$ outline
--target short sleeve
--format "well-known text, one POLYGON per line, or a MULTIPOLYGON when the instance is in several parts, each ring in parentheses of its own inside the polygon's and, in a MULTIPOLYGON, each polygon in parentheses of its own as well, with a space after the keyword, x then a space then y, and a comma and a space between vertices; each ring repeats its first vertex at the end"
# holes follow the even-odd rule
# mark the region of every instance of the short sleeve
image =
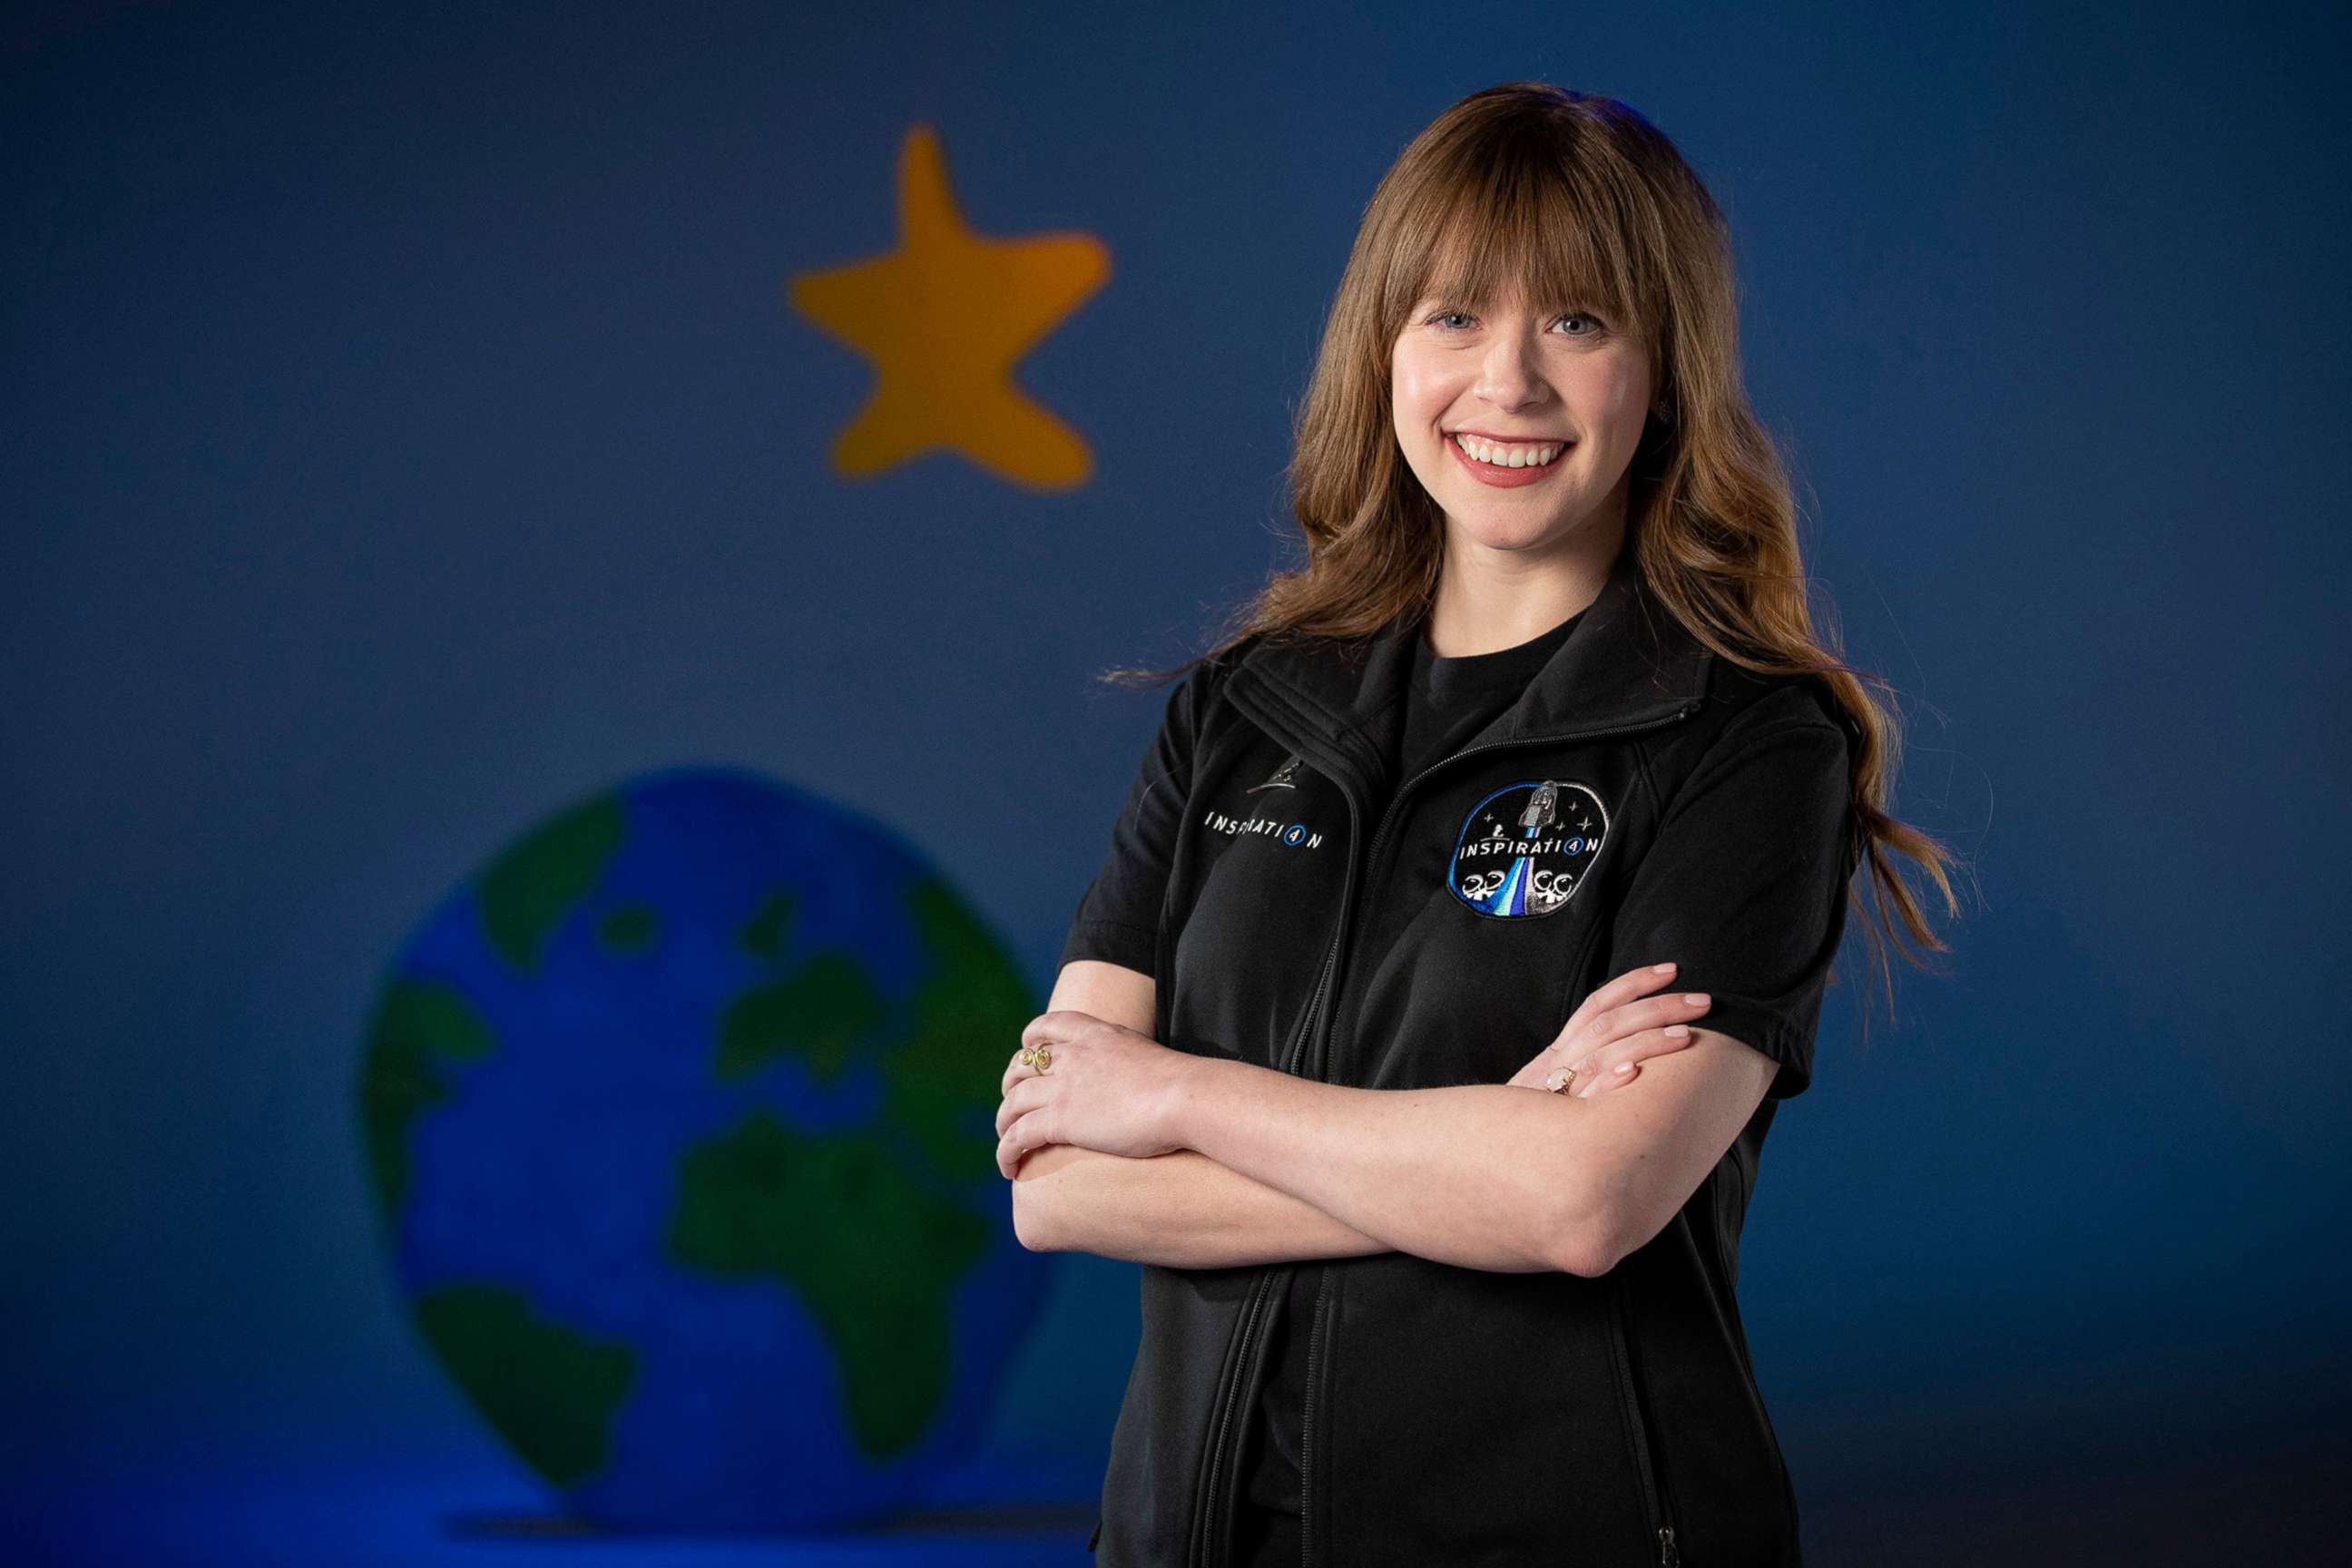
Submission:
POLYGON ((1113 826, 1108 851, 1080 900, 1060 955, 1061 964, 1083 959, 1110 962, 1149 975, 1155 973, 1160 921, 1173 850, 1190 786, 1191 763, 1207 678, 1206 667, 1179 685, 1168 699, 1160 727, 1147 749, 1113 826))
POLYGON ((1847 733, 1797 687, 1760 698, 1730 722, 1667 804, 1664 817, 1617 911, 1604 980, 1660 961, 1678 963, 1674 990, 1707 993, 1712 1005, 1694 1024, 1739 1040, 1780 1064, 1767 1095, 1786 1100, 1811 1083, 1815 1034, 1828 974, 1844 929, 1847 889, 1855 862, 1850 832, 1851 790, 1847 733))

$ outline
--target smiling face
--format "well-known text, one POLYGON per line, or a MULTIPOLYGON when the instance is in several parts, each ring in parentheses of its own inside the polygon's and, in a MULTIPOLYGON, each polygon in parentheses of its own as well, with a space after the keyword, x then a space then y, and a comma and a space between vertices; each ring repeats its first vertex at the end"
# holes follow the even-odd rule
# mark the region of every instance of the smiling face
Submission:
POLYGON ((1600 531, 1611 535, 1602 558, 1612 555, 1623 528, 1626 476, 1647 417, 1652 390, 1645 347, 1628 328, 1591 310, 1533 312, 1516 290, 1479 310, 1433 295, 1416 303, 1392 349, 1391 408, 1397 439, 1409 465, 1446 519, 1449 557, 1465 544, 1541 553, 1568 541, 1598 546, 1600 531))

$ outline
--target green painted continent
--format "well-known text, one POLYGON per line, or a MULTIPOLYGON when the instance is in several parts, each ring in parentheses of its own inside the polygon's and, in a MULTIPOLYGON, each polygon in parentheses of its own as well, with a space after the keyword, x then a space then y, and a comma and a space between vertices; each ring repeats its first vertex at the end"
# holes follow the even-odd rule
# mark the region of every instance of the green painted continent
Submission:
POLYGON ((483 872, 477 889, 486 939, 492 951, 520 973, 534 974, 548 941, 561 921, 600 884, 625 836, 625 817, 619 799, 608 795, 558 815, 503 852, 483 872))
POLYGON ((597 1341, 533 1311, 522 1292, 500 1287, 470 1285, 438 1289, 418 1297, 415 1306, 421 1329, 455 1380, 489 1422, 540 1474, 562 1488, 597 1473, 609 1461, 613 1422, 635 1375, 635 1355, 624 1342, 597 1341))
POLYGON ((461 993, 446 984, 400 979, 386 989, 371 1026, 361 1090, 361 1117, 380 1211, 390 1221, 405 1199, 411 1177, 408 1141, 413 1124, 434 1106, 452 1098, 443 1072, 445 1064, 480 1061, 493 1053, 497 1041, 489 1025, 461 993))
POLYGON ((806 1134, 761 1110, 746 1117, 732 1131, 689 1148, 681 1163, 679 1197, 667 1241, 680 1264, 721 1276, 772 1278, 812 1313, 841 1371, 851 1436, 870 1461, 901 1456, 923 1440, 947 1399, 950 1370, 950 1289, 991 1247, 993 1227, 982 1215, 929 1193, 908 1177, 880 1141, 863 1133, 806 1134))
POLYGON ((880 1063, 886 1084, 886 1118, 912 1135, 934 1166, 950 1179, 966 1182, 1002 1179, 995 1163, 994 1115, 1002 1098, 1002 1078, 1020 1043, 1020 1031, 1039 1012, 1020 972, 950 886, 934 877, 917 879, 908 894, 912 918, 928 956, 924 980, 913 990, 908 1035, 880 1063))

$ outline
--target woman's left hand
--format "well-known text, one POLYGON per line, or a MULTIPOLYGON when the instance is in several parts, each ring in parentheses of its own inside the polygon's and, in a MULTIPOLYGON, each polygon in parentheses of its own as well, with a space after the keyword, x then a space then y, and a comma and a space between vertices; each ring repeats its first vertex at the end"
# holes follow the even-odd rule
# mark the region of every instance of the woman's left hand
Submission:
POLYGON ((1146 1036, 1082 1012, 1066 1009, 1041 1014, 1021 1032, 1022 1049, 1043 1046, 1048 1058, 1045 1069, 1023 1063, 1017 1051, 1003 1077, 1003 1098, 995 1121, 999 1136, 996 1164, 1009 1181, 1027 1152, 1049 1143, 1076 1144, 1108 1153, 1141 1158, 1171 1152, 1183 1146, 1172 1135, 1176 1105, 1197 1058, 1166 1047, 1146 1036))

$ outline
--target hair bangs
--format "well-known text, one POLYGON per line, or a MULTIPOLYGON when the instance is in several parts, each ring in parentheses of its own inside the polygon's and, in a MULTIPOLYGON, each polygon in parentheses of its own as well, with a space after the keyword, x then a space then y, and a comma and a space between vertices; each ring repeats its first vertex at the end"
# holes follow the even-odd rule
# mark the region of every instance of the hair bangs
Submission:
POLYGON ((1416 226, 1429 237, 1406 262, 1418 283, 1407 303, 1432 299, 1457 308, 1480 309, 1516 290, 1547 314, 1590 309, 1613 324, 1643 331, 1648 317, 1633 259, 1620 242, 1621 223, 1607 193, 1575 166, 1550 157, 1528 156, 1432 184, 1445 195, 1426 226, 1416 226))

